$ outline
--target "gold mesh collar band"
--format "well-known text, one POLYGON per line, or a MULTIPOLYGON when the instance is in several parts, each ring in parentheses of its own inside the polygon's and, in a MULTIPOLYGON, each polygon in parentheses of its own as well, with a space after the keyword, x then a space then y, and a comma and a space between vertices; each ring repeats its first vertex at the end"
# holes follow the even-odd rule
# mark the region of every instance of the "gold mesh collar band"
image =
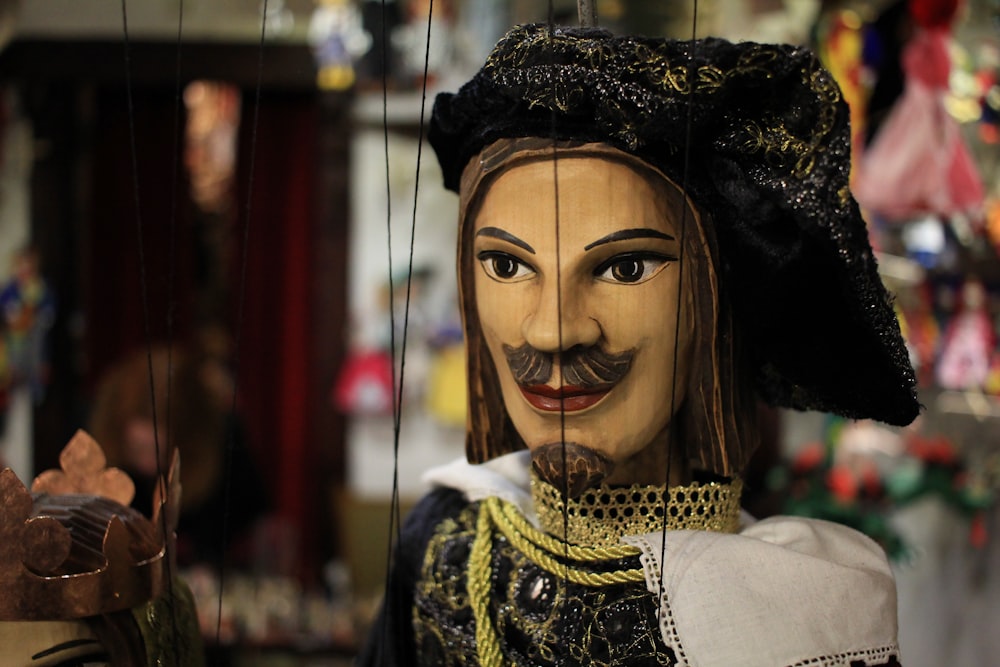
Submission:
POLYGON ((582 545, 617 545, 623 536, 643 534, 663 530, 664 508, 667 516, 666 525, 667 530, 704 530, 733 533, 739 530, 741 481, 736 479, 729 483, 710 483, 671 487, 636 485, 629 487, 614 487, 602 486, 585 491, 579 498, 570 500, 567 506, 558 490, 532 473, 531 488, 535 507, 542 529, 553 536, 562 537, 565 532, 566 542, 582 545))

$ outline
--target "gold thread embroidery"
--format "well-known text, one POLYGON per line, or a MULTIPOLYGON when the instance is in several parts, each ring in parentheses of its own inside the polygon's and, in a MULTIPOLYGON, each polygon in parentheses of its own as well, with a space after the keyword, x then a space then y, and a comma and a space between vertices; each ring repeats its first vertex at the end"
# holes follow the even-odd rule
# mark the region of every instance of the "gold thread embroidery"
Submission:
MULTIPOLYGON (((617 44, 613 55, 604 39, 590 39, 522 28, 511 32, 490 56, 483 70, 488 76, 496 77, 515 72, 524 89, 523 98, 530 108, 555 109, 564 113, 570 112, 586 94, 581 85, 560 73, 580 67, 600 72, 610 60, 623 58, 628 62, 627 71, 646 80, 662 96, 684 96, 693 92, 715 96, 729 80, 748 77, 771 78, 774 65, 784 54, 773 45, 756 45, 740 53, 734 65, 724 70, 715 64, 701 63, 694 66, 684 55, 668 54, 667 45, 637 42, 617 44), (527 73, 526 60, 541 47, 553 54, 552 65, 538 64, 538 67, 555 67, 553 75, 534 80, 527 73)), ((747 154, 763 151, 766 160, 773 166, 789 170, 792 177, 799 179, 806 178, 812 173, 826 137, 834 129, 840 92, 833 78, 822 69, 805 67, 802 71, 802 81, 817 97, 817 119, 804 136, 797 135, 776 118, 765 118, 762 125, 749 121, 742 127, 746 137, 739 147, 747 154)), ((634 149, 637 141, 633 119, 638 109, 617 109, 615 136, 634 149)))
POLYGON ((562 578, 565 560, 573 569, 601 574, 611 570, 627 571, 639 567, 639 556, 591 560, 602 553, 616 555, 632 548, 585 548, 566 545, 532 527, 514 506, 494 500, 488 508, 485 501, 468 505, 454 518, 443 519, 433 532, 415 590, 413 613, 414 641, 422 659, 437 664, 490 664, 517 665, 586 665, 590 667, 619 667, 653 659, 653 664, 674 664, 673 653, 663 642, 657 620, 657 606, 644 581, 596 586, 579 585, 562 578), (549 554, 560 560, 558 576, 544 570, 510 541, 498 524, 506 521, 505 516, 523 523, 525 535, 557 550, 549 554))
POLYGON ((637 555, 641 552, 636 547, 596 548, 570 550, 570 546, 543 534, 534 528, 518 511, 503 513, 503 502, 496 498, 490 498, 483 501, 483 511, 487 512, 491 521, 511 543, 516 548, 527 556, 529 560, 549 573, 577 584, 595 587, 619 583, 640 582, 646 579, 641 568, 603 572, 593 572, 560 562, 556 555, 565 555, 567 559, 585 562, 596 562, 637 555))
MULTIPOLYGON (((621 570, 599 573, 561 564, 551 553, 535 544, 535 540, 552 544, 518 513, 508 504, 494 497, 482 500, 476 526, 476 534, 469 557, 468 589, 475 622, 475 635, 479 664, 485 667, 499 667, 503 664, 499 641, 489 613, 489 595, 491 579, 493 528, 497 527, 511 543, 533 563, 549 573, 575 583, 595 587, 619 583, 634 583, 644 581, 643 569, 621 570)), ((612 550, 590 549, 587 561, 613 560, 604 555, 612 550)), ((640 552, 634 548, 624 548, 633 556, 640 552)), ((564 545, 554 544, 557 549, 564 545)))

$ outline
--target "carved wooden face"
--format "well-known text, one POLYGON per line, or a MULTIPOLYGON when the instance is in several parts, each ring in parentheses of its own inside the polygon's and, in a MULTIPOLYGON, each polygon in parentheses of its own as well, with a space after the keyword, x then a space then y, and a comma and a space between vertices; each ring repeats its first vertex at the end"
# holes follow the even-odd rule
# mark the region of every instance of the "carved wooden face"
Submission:
POLYGON ((16 667, 42 667, 68 664, 97 666, 110 664, 108 656, 94 632, 84 620, 71 621, 20 621, 0 622, 0 664, 16 667))
POLYGON ((681 403, 694 331, 689 286, 679 279, 681 198, 668 196, 669 183, 646 175, 619 161, 589 156, 523 162, 507 169, 489 186, 474 219, 473 254, 479 265, 474 272, 475 295, 482 332, 499 377, 504 402, 513 424, 531 452, 536 469, 552 484, 567 485, 571 496, 603 480, 614 483, 664 483, 671 417, 681 403), (567 466, 562 466, 565 442, 567 466), (681 287, 686 295, 678 302, 681 287))

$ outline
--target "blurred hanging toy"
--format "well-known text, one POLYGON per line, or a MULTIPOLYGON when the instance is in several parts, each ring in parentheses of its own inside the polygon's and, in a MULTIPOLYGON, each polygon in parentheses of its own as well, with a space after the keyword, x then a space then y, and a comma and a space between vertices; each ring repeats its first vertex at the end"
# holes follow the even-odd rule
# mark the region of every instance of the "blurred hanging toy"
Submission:
POLYGON ((428 85, 434 85, 455 63, 454 8, 449 0, 439 0, 435 3, 424 0, 409 0, 405 5, 406 23, 398 28, 392 36, 393 43, 402 55, 403 68, 415 86, 419 86, 424 80, 425 65, 428 85))
POLYGON ((905 74, 904 92, 878 131, 861 163, 854 191, 860 205, 891 221, 902 221, 929 214, 947 216, 960 215, 981 220, 984 191, 980 177, 962 137, 960 125, 946 110, 945 99, 949 91, 951 60, 949 53, 950 25, 960 6, 959 0, 911 0, 909 7, 915 30, 902 52, 902 67, 905 74))
POLYGON ((993 246, 996 252, 1000 255, 1000 197, 994 197, 989 202, 986 209, 986 236, 993 246))
POLYGON ((993 352, 984 388, 985 392, 992 395, 1000 396, 1000 343, 993 352))
POLYGON ((373 349, 371 350, 356 350, 349 355, 341 372, 334 389, 332 399, 336 407, 345 414, 362 415, 391 415, 393 404, 392 358, 387 350, 373 349))
POLYGON ((55 299, 39 272, 37 251, 27 247, 14 256, 12 277, 0 291, 0 309, 3 319, 5 366, 12 386, 27 385, 36 403, 43 398, 48 372, 47 335, 55 319, 55 299))
POLYGON ((900 294, 896 306, 903 335, 910 353, 910 358, 917 373, 919 383, 924 386, 932 383, 934 364, 937 358, 940 337, 940 329, 934 315, 930 284, 925 283, 903 291, 900 294))
POLYGON ((918 219, 911 220, 904 226, 900 235, 908 257, 916 262, 925 269, 931 269, 948 264, 954 254, 955 240, 955 234, 949 234, 946 226, 937 215, 929 215, 918 219))
POLYGON ((354 85, 356 78, 354 62, 370 49, 372 42, 371 35, 363 29, 361 12, 352 0, 316 0, 317 5, 312 14, 308 30, 308 40, 314 52, 318 67, 317 83, 321 90, 347 90, 354 85))
POLYGON ((969 280, 962 287, 961 302, 946 329, 937 368, 937 380, 941 387, 954 390, 982 390, 986 384, 995 343, 995 336, 988 310, 988 298, 985 288, 979 281, 969 280))
MULTIPOLYGON (((10 392, 12 385, 12 381, 7 354, 6 329, 6 325, 2 318, 0 318, 0 433, 5 433, 7 413, 10 403, 10 392)), ((0 465, 2 465, 2 460, 0 460, 0 465)))
POLYGON ((818 45, 817 50, 823 64, 835 78, 850 109, 852 146, 856 146, 859 139, 863 134, 865 126, 865 99, 863 83, 863 62, 862 58, 865 30, 862 20, 855 9, 850 7, 844 7, 838 10, 821 13, 815 32, 818 45))
POLYGON ((180 492, 177 457, 155 496, 152 520, 128 506, 134 494, 134 484, 123 471, 107 467, 101 447, 87 434, 79 430, 60 455, 61 470, 48 470, 37 477, 29 492, 9 468, 0 472, 0 614, 0 664, 24 664, 50 653, 61 665, 106 664, 116 667, 204 664, 200 636, 189 591, 179 579, 171 579, 172 544, 180 492))
POLYGON ((443 328, 434 338, 432 344, 434 351, 428 375, 427 390, 425 398, 428 412, 441 423, 448 426, 461 427, 465 425, 467 400, 465 350, 461 327, 455 326, 443 328))
POLYGON ((335 406, 344 413, 362 416, 388 415, 392 413, 395 399, 394 390, 393 363, 398 365, 403 351, 402 343, 406 340, 405 377, 406 393, 401 397, 405 404, 411 399, 421 399, 426 388, 428 360, 427 339, 428 319, 425 310, 425 291, 433 271, 428 267, 415 267, 410 274, 396 274, 391 281, 382 285, 371 302, 375 306, 367 318, 367 326, 363 322, 355 328, 351 348, 337 379, 331 397, 335 406))

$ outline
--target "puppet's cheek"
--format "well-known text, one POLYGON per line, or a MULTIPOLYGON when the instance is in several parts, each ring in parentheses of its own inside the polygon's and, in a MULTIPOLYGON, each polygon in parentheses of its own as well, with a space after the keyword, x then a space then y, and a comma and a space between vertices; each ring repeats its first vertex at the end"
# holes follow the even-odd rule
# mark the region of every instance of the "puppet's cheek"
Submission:
POLYGON ((0 622, 0 664, 13 666, 28 665, 35 667, 42 667, 67 663, 71 659, 103 653, 103 649, 95 634, 86 622, 82 620, 73 621, 10 621, 0 622))

